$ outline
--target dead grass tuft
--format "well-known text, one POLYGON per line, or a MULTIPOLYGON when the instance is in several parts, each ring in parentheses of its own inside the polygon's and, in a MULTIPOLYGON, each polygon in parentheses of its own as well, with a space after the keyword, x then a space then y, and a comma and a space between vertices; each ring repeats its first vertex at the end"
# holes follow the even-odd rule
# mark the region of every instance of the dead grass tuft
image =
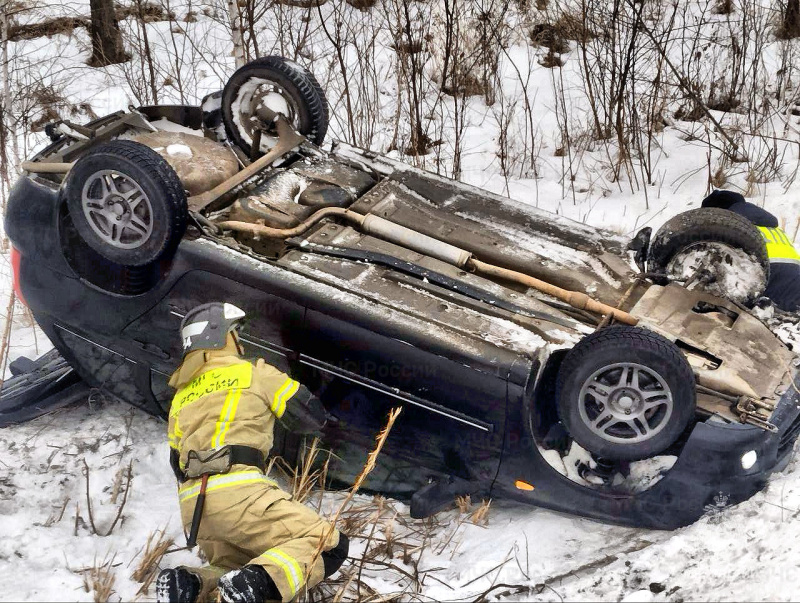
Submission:
POLYGON ((491 500, 483 500, 480 506, 474 511, 470 517, 470 522, 476 525, 488 526, 489 521, 489 513, 491 502, 491 500))
POLYGON ((533 26, 529 33, 529 38, 534 45, 548 48, 551 52, 559 54, 569 52, 570 48, 569 44, 562 34, 562 30, 550 23, 538 23, 533 26))
POLYGON ((115 555, 109 559, 106 557, 102 562, 98 563, 96 558, 93 566, 83 570, 83 582, 84 588, 87 593, 93 592, 93 599, 95 603, 107 603, 114 591, 115 576, 113 572, 113 567, 115 559, 115 555))
MULTIPOLYGON (((316 551, 307 567, 309 572, 314 566, 317 560, 322 553, 325 546, 335 531, 337 522, 344 510, 348 507, 368 476, 376 466, 377 459, 395 422, 402 411, 402 407, 398 407, 391 410, 387 418, 386 424, 376 439, 376 446, 369 454, 362 470, 336 512, 330 520, 330 527, 321 537, 316 551)), ((308 576, 305 577, 307 582, 308 576)))
POLYGON ((465 496, 456 496, 455 502, 460 514, 467 514, 472 506, 471 498, 470 494, 465 496))
POLYGON ((174 539, 166 537, 165 528, 153 532, 149 535, 140 561, 132 575, 132 579, 142 584, 137 594, 140 595, 146 595, 158 572, 160 563, 166 553, 174 543, 174 539))
POLYGON ((710 178, 710 182, 711 186, 717 189, 720 189, 724 187, 728 180, 726 171, 722 165, 719 165, 715 171, 710 178))

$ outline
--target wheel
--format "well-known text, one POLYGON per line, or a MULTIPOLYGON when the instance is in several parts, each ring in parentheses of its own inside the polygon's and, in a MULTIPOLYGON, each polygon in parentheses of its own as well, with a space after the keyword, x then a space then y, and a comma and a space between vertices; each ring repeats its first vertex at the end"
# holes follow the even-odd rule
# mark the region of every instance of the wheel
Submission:
POLYGON ((70 216, 78 233, 87 244, 105 258, 122 266, 143 266, 163 257, 177 245, 186 227, 188 210, 185 191, 176 173, 160 155, 144 145, 128 140, 116 140, 96 146, 78 159, 68 174, 64 189, 70 216))
POLYGON ((556 390, 559 417, 572 438, 584 448, 605 459, 634 461, 652 457, 662 452, 675 442, 693 419, 696 406, 695 379, 690 366, 676 345, 659 335, 638 327, 612 326, 587 336, 568 353, 560 367, 556 390))
POLYGON ((321 87, 311 72, 292 61, 276 56, 270 56, 257 59, 243 66, 235 72, 224 87, 221 102, 222 118, 228 137, 250 157, 254 133, 260 129, 267 131, 261 138, 261 151, 266 152, 274 145, 276 132, 272 124, 274 113, 279 113, 285 116, 295 129, 317 145, 321 145, 324 140, 329 120, 327 100, 321 87))
POLYGON ((766 244, 759 230, 747 219, 733 212, 717 208, 700 208, 681 213, 670 220, 658 231, 652 242, 649 257, 649 271, 665 274, 667 280, 677 280, 691 289, 700 288, 712 294, 745 305, 752 305, 766 290, 770 274, 770 267, 766 244))

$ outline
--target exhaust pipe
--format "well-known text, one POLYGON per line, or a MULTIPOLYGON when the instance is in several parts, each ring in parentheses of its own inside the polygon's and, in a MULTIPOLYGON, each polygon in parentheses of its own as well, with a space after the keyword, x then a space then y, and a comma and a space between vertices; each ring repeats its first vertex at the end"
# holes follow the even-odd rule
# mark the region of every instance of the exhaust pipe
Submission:
POLYGON ((546 294, 566 303, 575 308, 602 315, 609 315, 619 322, 633 326, 638 324, 638 319, 626 312, 593 299, 584 293, 564 289, 523 273, 479 261, 473 257, 472 253, 372 214, 364 215, 342 208, 324 208, 313 214, 298 226, 288 229, 278 229, 248 222, 230 221, 219 222, 218 227, 247 233, 256 236, 284 239, 303 234, 324 217, 340 217, 354 224, 367 233, 455 266, 483 275, 518 283, 546 294))

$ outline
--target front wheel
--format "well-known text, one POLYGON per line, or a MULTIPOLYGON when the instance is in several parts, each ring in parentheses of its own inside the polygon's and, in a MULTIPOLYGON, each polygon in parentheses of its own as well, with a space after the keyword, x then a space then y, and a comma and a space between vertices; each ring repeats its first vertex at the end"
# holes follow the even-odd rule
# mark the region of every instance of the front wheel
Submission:
POLYGON ((693 418, 696 406, 695 380, 690 366, 676 345, 659 335, 641 328, 624 326, 613 326, 591 334, 578 343, 566 356, 559 371, 556 394, 559 415, 570 436, 585 449, 605 459, 633 461, 652 457, 664 451, 679 438, 693 418))

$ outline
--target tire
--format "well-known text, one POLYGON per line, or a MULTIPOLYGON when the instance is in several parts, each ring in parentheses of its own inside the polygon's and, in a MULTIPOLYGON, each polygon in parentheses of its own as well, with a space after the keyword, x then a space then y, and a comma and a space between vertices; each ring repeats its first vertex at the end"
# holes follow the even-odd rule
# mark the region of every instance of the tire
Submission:
POLYGON ((678 439, 693 419, 696 407, 695 379, 689 364, 675 344, 657 334, 638 327, 612 326, 591 334, 578 343, 566 356, 560 368, 556 388, 558 414, 569 434, 578 444, 596 455, 605 459, 631 461, 653 457, 664 451, 678 439))
POLYGON ((123 266, 142 266, 164 258, 176 247, 186 228, 188 214, 186 194, 176 173, 160 155, 144 145, 128 140, 115 140, 97 146, 79 158, 68 174, 63 190, 70 216, 79 235, 89 246, 106 259, 123 266))
POLYGON ((295 129, 313 143, 320 146, 323 142, 329 125, 328 103, 322 88, 312 73, 298 64, 278 56, 270 56, 256 59, 237 70, 228 81, 223 90, 221 102, 222 119, 229 139, 242 149, 245 154, 251 157, 251 146, 252 138, 243 125, 241 118, 245 115, 239 95, 245 85, 257 79, 267 80, 266 84, 272 84, 279 95, 285 100, 290 113, 289 117, 295 129))
MULTIPOLYGON (((705 245, 718 248, 724 252, 725 248, 743 251, 754 260, 761 272, 757 280, 752 283, 752 290, 742 294, 740 299, 732 300, 749 305, 753 303, 763 294, 769 280, 770 266, 766 243, 758 228, 747 219, 733 212, 718 208, 699 208, 679 214, 668 221, 656 234, 651 244, 648 269, 653 272, 669 275, 671 264, 675 258, 693 248, 700 249, 705 245)), ((712 289, 712 293, 727 297, 724 286, 717 291, 712 289)), ((669 279, 664 279, 663 285, 669 279)))

